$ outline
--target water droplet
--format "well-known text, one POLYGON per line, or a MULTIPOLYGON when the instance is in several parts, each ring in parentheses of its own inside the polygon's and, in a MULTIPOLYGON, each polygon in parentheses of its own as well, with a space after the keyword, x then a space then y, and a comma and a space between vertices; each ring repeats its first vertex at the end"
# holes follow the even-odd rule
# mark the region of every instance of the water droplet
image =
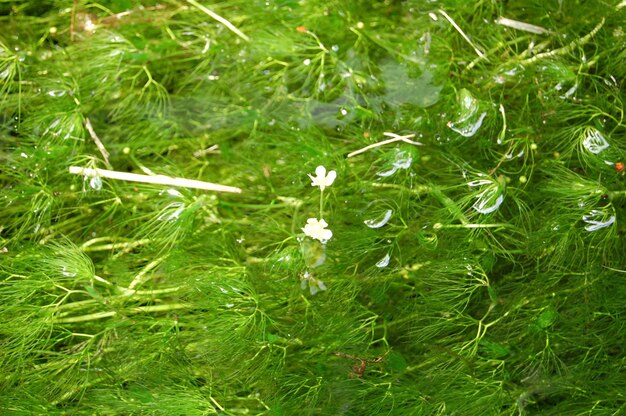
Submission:
POLYGON ((303 65, 308 66, 311 64, 311 59, 308 58, 303 61, 303 65))
POLYGON ((381 268, 388 266, 390 259, 390 255, 388 254, 386 254, 383 258, 376 263, 376 267, 381 268))
POLYGON ((387 224, 393 213, 394 212, 390 209, 389 209, 380 217, 376 219, 369 219, 364 221, 364 224, 370 228, 371 228, 375 229, 380 228, 387 224))
POLYGON ((219 288, 221 292, 225 294, 229 293, 227 289, 221 287, 219 288))

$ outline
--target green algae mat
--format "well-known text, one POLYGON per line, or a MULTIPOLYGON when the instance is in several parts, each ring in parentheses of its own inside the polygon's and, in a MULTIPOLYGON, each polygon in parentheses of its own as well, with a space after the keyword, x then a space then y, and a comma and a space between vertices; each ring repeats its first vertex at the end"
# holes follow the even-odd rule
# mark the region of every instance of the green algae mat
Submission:
POLYGON ((626 84, 626 2, 617 0, 409 0, 403 1, 319 0, 0 0, 0 414, 10 415, 626 415, 626 149, 624 111, 626 84))

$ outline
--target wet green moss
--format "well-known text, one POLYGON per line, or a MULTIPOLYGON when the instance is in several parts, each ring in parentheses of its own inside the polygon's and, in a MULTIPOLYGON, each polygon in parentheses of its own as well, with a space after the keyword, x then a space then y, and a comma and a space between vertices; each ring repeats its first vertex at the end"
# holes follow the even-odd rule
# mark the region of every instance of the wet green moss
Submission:
POLYGON ((0 175, 3 208, 0 212, 0 361, 0 407, 6 414, 221 414, 608 415, 624 413, 624 214, 624 102, 626 5, 617 1, 402 1, 163 1, 13 1, 0 4, 0 175), (193 179, 242 188, 242 193, 219 193, 69 174, 69 166, 193 179), (328 241, 316 241, 302 231, 309 218, 324 219, 333 234, 328 241), (322 194, 309 178, 321 164, 338 177, 322 194))

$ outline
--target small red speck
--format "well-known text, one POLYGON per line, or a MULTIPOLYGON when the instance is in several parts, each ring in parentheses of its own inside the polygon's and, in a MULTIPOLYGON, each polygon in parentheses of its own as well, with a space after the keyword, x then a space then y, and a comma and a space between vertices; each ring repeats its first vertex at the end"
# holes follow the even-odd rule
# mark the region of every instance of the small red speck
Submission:
POLYGON ((301 33, 305 33, 309 30, 304 26, 298 26, 297 25, 296 30, 301 33))
POLYGON ((625 168, 625 164, 622 162, 616 162, 614 165, 615 168, 617 172, 622 172, 625 168))
POLYGON ((370 137, 370 133, 368 131, 364 131, 366 132, 363 132, 363 136, 364 138, 368 138, 370 137))

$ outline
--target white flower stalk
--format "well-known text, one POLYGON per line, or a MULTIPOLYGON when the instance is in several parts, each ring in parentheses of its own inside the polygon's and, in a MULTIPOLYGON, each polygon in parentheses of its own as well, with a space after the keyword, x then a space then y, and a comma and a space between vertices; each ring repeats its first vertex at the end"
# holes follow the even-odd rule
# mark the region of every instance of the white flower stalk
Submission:
POLYGON ((315 218, 309 218, 306 225, 302 229, 306 236, 316 239, 325 244, 333 235, 332 231, 326 228, 328 225, 324 219, 320 219, 319 221, 315 218))
POLYGON ((325 166, 319 165, 315 171, 316 175, 315 177, 308 173, 308 175, 312 181, 312 186, 319 186, 321 191, 323 192, 325 188, 329 186, 333 183, 337 176, 336 171, 332 170, 327 173, 325 166))

